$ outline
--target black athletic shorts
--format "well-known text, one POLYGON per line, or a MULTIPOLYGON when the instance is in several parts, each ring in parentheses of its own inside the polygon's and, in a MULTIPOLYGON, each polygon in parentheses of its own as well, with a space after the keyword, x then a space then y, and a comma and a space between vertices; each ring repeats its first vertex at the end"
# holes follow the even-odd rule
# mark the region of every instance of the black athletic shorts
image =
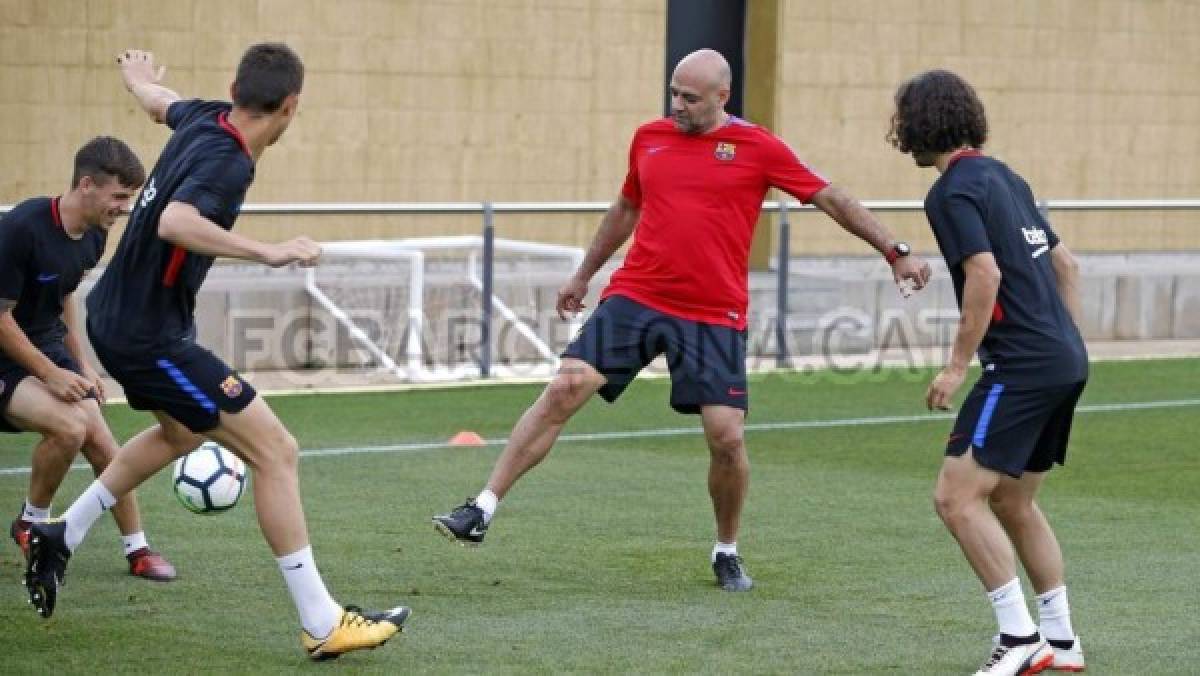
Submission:
POLYGON ((98 357, 106 370, 122 387, 129 405, 135 410, 162 411, 195 433, 202 433, 212 430, 218 425, 220 412, 236 413, 245 409, 256 396, 256 390, 218 357, 199 345, 187 343, 169 352, 131 356, 111 349, 93 338, 92 343, 98 357))
POLYGON ((639 372, 659 355, 665 354, 672 382, 670 406, 681 413, 699 413, 704 405, 722 405, 748 411, 746 371, 746 333, 732 328, 682 319, 658 311, 621 296, 614 295, 604 299, 561 356, 582 360, 597 369, 608 381, 598 392, 608 402, 614 402, 639 372))
POLYGON ((1087 381, 1063 385, 1043 386, 1019 386, 1005 385, 985 376, 972 389, 962 406, 946 448, 946 456, 962 456, 969 447, 980 465, 1018 479, 1024 471, 1046 472, 1055 464, 1064 464, 1075 408, 1087 381))
MULTIPOLYGON (((20 382, 31 375, 25 368, 5 356, 0 356, 0 432, 9 433, 19 433, 23 431, 11 424, 3 414, 8 408, 13 393, 20 382)), ((81 367, 68 352, 65 346, 60 343, 52 346, 39 348, 56 366, 81 374, 81 367)))

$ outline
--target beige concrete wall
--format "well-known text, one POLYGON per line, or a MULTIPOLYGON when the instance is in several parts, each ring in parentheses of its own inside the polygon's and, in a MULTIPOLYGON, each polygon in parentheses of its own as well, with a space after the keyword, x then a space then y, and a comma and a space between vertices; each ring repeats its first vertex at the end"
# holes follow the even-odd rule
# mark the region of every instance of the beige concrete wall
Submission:
MULTIPOLYGON (((661 0, 253 0, 0 0, 0 204, 65 188, 72 152, 87 137, 104 132, 126 138, 151 165, 168 132, 148 121, 123 90, 112 57, 127 45, 153 49, 168 67, 166 83, 187 95, 223 97, 242 49, 256 40, 289 41, 307 62, 308 74, 300 117, 288 135, 263 158, 249 201, 609 200, 615 194, 624 172, 626 144, 636 124, 661 113, 665 3, 661 0)), ((991 115, 991 150, 1027 177, 1039 196, 1049 198, 1176 197, 1200 194, 1200 1, 1172 0, 781 0, 777 129, 809 163, 864 199, 921 198, 934 174, 917 170, 883 141, 895 85, 919 69, 940 66, 956 69, 977 85, 991 115)), ((1067 241, 1083 249, 1200 248, 1196 214, 1116 213, 1055 218, 1067 241)), ((302 230, 323 239, 477 232, 476 218, 273 218, 244 216, 240 229, 273 240, 302 230)), ((503 236, 586 244, 597 217, 508 217, 498 221, 503 236)), ((852 253, 864 249, 824 218, 802 217, 792 247, 798 253, 852 253)), ((921 217, 887 217, 906 238, 931 246, 921 217)))
MULTIPOLYGON (((186 96, 225 98, 241 50, 257 40, 286 40, 306 62, 307 75, 299 118, 282 141, 262 158, 248 202, 313 201, 605 200, 615 196, 624 173, 627 143, 636 125, 661 113, 665 4, 659 0, 165 0, 0 0, 0 203, 11 203, 28 195, 60 192, 69 180, 71 156, 80 143, 97 133, 113 134, 129 141, 150 166, 169 133, 139 112, 121 84, 113 57, 126 46, 151 49, 168 68, 165 83, 186 96)), ((478 219, 342 218, 267 219, 245 216, 239 227, 262 237, 279 238, 300 230, 325 238, 478 231, 478 219)), ((585 240, 597 217, 557 218, 545 228, 534 218, 534 236, 558 240, 585 240)))
MULTIPOLYGON (((990 121, 989 150, 1025 176, 1040 198, 1193 197, 1200 193, 1200 13, 1200 3, 1190 0, 812 0, 785 3, 780 131, 811 164, 859 196, 883 199, 922 199, 937 172, 918 170, 884 141, 896 84, 914 73, 933 67, 950 68, 973 82, 984 101, 990 121)), ((1112 213, 1054 215, 1063 237, 1078 248, 1102 250, 1200 248, 1200 214, 1112 213)), ((848 250, 836 226, 813 221, 810 228, 799 228, 792 249, 812 253, 848 250)), ((909 239, 933 246, 922 217, 888 217, 909 239)))

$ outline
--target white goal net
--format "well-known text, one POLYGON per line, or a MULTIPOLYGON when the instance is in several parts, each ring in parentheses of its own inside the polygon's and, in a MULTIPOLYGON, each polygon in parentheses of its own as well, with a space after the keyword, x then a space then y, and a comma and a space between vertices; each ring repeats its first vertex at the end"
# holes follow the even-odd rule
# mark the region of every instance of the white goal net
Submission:
MULTIPOLYGON (((322 244, 321 264, 306 271, 305 289, 313 301, 314 324, 346 339, 324 341, 314 349, 322 353, 320 361, 340 369, 384 370, 405 381, 435 381, 479 377, 484 354, 482 317, 484 276, 483 237, 464 236, 392 240, 341 241, 322 244)), ((496 238, 493 242, 493 279, 489 346, 491 371, 498 376, 543 376, 557 368, 557 354, 578 326, 560 322, 554 312, 555 292, 582 262, 582 249, 496 238)))

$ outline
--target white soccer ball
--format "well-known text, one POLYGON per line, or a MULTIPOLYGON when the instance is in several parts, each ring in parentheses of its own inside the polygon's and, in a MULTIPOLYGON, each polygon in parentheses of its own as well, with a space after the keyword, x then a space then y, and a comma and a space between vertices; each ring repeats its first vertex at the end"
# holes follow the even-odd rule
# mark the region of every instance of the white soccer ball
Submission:
POLYGON ((184 507, 197 514, 213 514, 225 511, 236 505, 245 489, 247 475, 244 461, 213 441, 205 441, 194 451, 176 460, 173 473, 173 488, 176 496, 184 507))

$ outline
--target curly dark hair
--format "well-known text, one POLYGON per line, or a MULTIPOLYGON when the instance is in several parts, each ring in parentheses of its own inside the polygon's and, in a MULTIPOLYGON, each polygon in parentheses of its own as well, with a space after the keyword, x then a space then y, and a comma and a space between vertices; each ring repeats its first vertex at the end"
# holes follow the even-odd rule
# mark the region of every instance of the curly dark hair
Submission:
POLYGON ((958 75, 945 70, 930 70, 914 76, 899 87, 895 95, 896 110, 893 114, 887 140, 902 153, 945 153, 964 146, 979 148, 986 142, 988 129, 983 105, 972 87, 958 75))

